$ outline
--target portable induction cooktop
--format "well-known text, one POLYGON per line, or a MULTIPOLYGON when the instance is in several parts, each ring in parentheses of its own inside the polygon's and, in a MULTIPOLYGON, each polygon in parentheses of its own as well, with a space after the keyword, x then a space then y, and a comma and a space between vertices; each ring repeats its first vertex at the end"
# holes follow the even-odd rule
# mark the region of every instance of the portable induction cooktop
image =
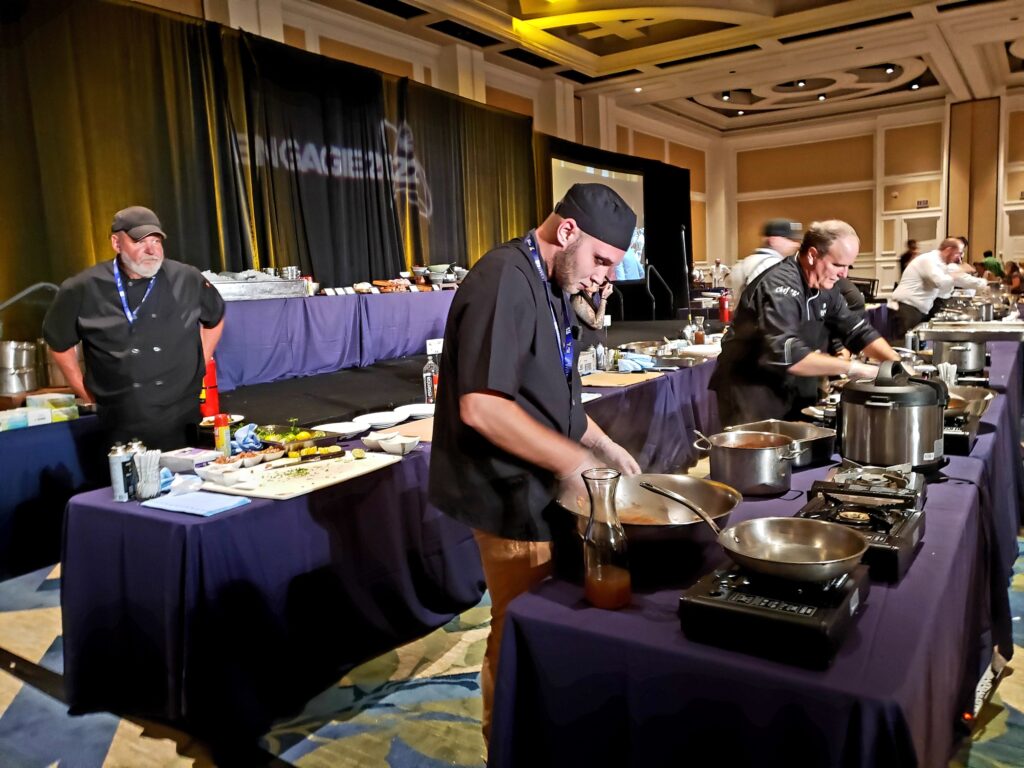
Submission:
POLYGON ((865 602, 870 588, 866 567, 860 564, 850 573, 822 583, 796 581, 747 571, 734 564, 717 570, 703 577, 680 597, 678 612, 683 633, 691 640, 811 668, 826 668, 854 625, 858 610, 865 602))

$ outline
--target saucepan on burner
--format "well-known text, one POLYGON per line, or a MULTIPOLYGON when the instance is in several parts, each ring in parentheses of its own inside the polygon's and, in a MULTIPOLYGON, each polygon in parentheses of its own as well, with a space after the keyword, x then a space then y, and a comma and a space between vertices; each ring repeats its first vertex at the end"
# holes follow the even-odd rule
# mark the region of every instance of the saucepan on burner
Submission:
POLYGON ((791 489, 792 462, 801 456, 805 448, 796 445, 792 438, 779 433, 741 430, 720 433, 707 437, 695 431, 699 439, 693 443, 695 449, 710 453, 710 478, 739 490, 743 495, 772 495, 786 493, 791 489))
POLYGON ((858 565, 867 547, 866 540, 855 531, 839 524, 807 518, 771 517, 747 520, 722 530, 707 513, 692 502, 668 490, 647 482, 641 482, 640 486, 647 490, 672 499, 694 511, 715 531, 719 542, 731 559, 743 568, 766 575, 802 581, 824 582, 850 572, 858 565))

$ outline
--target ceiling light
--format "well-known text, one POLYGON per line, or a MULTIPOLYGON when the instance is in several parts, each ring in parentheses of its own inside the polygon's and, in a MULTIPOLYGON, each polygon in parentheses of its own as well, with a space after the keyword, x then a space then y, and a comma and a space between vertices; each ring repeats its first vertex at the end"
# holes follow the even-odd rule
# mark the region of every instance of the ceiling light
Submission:
POLYGON ((917 90, 921 87, 919 83, 912 83, 910 87, 911 90, 917 90))
POLYGON ((740 115, 744 115, 745 113, 745 111, 743 110, 738 110, 737 114, 740 115))
POLYGON ((722 100, 725 101, 729 101, 731 97, 729 92, 723 92, 722 96, 722 100))
POLYGON ((817 98, 819 102, 820 101, 824 101, 826 99, 826 95, 824 94, 819 94, 817 98))
POLYGON ((800 80, 796 82, 797 86, 802 88, 806 86, 806 82, 804 80, 800 80))
POLYGON ((633 89, 635 93, 639 93, 642 92, 643 88, 639 86, 638 86, 633 89))
POLYGON ((885 68, 885 73, 888 74, 893 74, 895 70, 893 66, 890 65, 885 68))

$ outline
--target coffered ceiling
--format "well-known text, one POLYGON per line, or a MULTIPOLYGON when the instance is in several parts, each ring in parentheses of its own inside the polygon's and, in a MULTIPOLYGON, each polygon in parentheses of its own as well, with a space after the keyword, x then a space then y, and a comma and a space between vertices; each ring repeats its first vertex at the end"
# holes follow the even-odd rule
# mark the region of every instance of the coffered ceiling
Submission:
POLYGON ((438 44, 457 40, 481 48, 489 61, 542 78, 563 77, 577 83, 577 92, 612 95, 620 107, 671 123, 698 124, 725 131, 951 98, 955 101, 983 98, 1024 88, 1024 0, 850 0, 842 3, 817 0, 695 0, 685 3, 655 0, 627 6, 619 0, 316 0, 321 4, 366 18, 438 44))

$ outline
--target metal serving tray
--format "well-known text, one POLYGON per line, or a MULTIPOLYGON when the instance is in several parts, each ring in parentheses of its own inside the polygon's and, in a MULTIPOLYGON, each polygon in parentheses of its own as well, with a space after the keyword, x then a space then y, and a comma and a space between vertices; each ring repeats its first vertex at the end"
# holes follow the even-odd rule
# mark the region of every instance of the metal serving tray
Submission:
POLYGON ((1000 341, 1024 341, 1024 322, 976 321, 950 322, 939 322, 934 321, 917 326, 915 333, 920 339, 928 341, 964 341, 977 342, 1000 341))
POLYGON ((759 421, 727 427, 726 431, 746 431, 765 432, 784 435, 794 440, 794 447, 802 452, 792 462, 793 467, 802 467, 832 462, 836 431, 802 422, 792 422, 773 419, 759 421))
POLYGON ((301 280, 220 281, 211 283, 220 293, 225 301, 253 300, 283 298, 307 297, 307 281, 301 280))

